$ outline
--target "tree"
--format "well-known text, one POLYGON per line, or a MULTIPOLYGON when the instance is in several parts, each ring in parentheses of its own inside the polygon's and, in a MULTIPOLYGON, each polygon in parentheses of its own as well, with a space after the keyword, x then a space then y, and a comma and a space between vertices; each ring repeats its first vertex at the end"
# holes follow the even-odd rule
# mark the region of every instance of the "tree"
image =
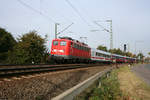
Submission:
POLYGON ((15 47, 13 53, 13 55, 10 59, 9 57, 9 62, 16 64, 27 64, 36 63, 34 64, 42 63, 44 58, 45 58, 46 50, 46 46, 44 45, 46 41, 45 39, 38 35, 37 36, 37 32, 36 31, 32 31, 22 36, 18 39, 18 43, 15 47))
POLYGON ((142 53, 140 53, 136 56, 141 60, 143 60, 144 56, 142 53))
POLYGON ((99 50, 108 51, 106 46, 99 45, 97 48, 99 50))
POLYGON ((12 51, 13 47, 15 46, 17 42, 16 41, 11 34, 12 33, 7 32, 5 29, 1 28, 0 29, 0 63, 2 63, 6 62, 6 60, 8 57, 8 52, 12 51))
POLYGON ((134 55, 130 52, 125 52, 125 56, 132 57, 134 55))
POLYGON ((108 51, 115 54, 124 55, 126 54, 119 48, 116 49, 115 47, 114 49, 111 49, 108 51))
POLYGON ((132 55, 133 58, 137 58, 137 55, 135 54, 132 55))
POLYGON ((144 59, 146 63, 150 63, 150 57, 147 57, 144 59))
POLYGON ((148 52, 148 55, 150 55, 150 52, 148 52))

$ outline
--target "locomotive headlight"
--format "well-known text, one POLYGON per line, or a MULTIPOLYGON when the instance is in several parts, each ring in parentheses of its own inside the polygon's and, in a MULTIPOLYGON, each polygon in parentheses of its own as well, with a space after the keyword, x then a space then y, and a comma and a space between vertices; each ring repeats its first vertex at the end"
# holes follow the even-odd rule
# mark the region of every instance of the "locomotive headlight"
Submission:
POLYGON ((64 53, 64 50, 60 50, 58 51, 64 53))
POLYGON ((57 49, 54 49, 53 52, 57 52, 57 49))

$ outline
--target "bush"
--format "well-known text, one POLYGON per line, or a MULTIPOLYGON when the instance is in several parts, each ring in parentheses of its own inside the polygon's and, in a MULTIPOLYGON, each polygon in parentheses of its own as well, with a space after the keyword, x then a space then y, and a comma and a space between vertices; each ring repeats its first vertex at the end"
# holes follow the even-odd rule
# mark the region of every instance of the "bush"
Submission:
POLYGON ((32 31, 22 36, 18 39, 18 43, 17 44, 14 48, 12 52, 8 53, 12 56, 9 56, 8 61, 9 63, 14 64, 37 64, 42 63, 44 62, 46 58, 44 57, 47 57, 47 53, 45 43, 46 42, 45 39, 38 35, 37 36, 37 32, 36 31, 32 31))

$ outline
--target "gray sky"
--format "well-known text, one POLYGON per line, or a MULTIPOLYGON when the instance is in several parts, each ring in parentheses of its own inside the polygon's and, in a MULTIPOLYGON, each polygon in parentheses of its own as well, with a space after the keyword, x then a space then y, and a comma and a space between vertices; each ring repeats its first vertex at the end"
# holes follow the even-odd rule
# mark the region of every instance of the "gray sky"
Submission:
POLYGON ((129 44, 130 50, 131 52, 135 52, 135 43, 136 45, 136 52, 143 52, 146 56, 148 51, 150 52, 150 23, 150 0, 68 0, 75 8, 75 9, 70 6, 67 0, 22 0, 25 3, 31 6, 34 10, 20 3, 19 0, 1 0, 0 7, 0 27, 4 28, 8 31, 12 33, 15 38, 30 31, 35 30, 37 31, 39 35, 43 36, 48 35, 47 47, 50 48, 52 39, 54 38, 54 23, 56 22, 60 23, 57 29, 61 30, 73 22, 74 24, 67 30, 58 36, 69 36, 79 40, 80 37, 88 37, 88 45, 95 48, 99 45, 106 45, 109 49, 110 39, 110 34, 106 32, 100 27, 93 23, 93 21, 100 20, 99 24, 109 29, 109 24, 103 21, 110 19, 112 19, 113 23, 113 35, 114 39, 113 43, 115 48, 119 48, 123 49, 123 44, 129 44), (96 32, 89 32, 94 29, 100 30, 96 32), (45 15, 41 15, 37 12, 40 12, 45 15), (43 17, 47 15, 49 17, 43 17))

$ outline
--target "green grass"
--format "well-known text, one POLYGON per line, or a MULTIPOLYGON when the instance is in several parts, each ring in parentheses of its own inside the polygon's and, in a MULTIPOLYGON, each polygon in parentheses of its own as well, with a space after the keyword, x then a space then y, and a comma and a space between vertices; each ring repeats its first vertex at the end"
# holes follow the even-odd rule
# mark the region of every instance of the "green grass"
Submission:
POLYGON ((122 96, 121 90, 120 89, 120 85, 118 81, 118 77, 117 76, 118 70, 114 70, 108 75, 110 76, 106 75, 103 76, 90 87, 74 99, 77 100, 117 100, 117 99, 119 100, 122 96))
POLYGON ((109 75, 104 75, 98 80, 88 88, 75 98, 74 100, 150 100, 150 95, 149 97, 150 91, 150 86, 148 85, 138 77, 131 71, 131 68, 135 65, 129 66, 125 65, 117 69, 114 69, 109 75))

